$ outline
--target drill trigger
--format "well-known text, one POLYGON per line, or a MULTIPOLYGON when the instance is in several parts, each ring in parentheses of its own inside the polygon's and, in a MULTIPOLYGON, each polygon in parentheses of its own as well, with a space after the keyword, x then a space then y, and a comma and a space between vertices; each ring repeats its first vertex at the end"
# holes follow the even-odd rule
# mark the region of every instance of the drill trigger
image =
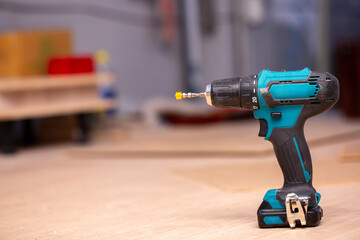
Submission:
POLYGON ((258 134, 258 136, 262 137, 266 137, 268 130, 268 125, 266 120, 264 119, 259 119, 260 125, 260 130, 258 134))

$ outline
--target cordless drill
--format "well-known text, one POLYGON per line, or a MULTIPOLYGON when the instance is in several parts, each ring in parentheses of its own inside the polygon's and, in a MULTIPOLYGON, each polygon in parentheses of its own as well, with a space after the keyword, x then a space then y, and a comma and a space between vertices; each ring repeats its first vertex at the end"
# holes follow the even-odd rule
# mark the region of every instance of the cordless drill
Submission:
POLYGON ((312 72, 308 67, 302 70, 274 72, 267 70, 263 70, 257 75, 252 75, 242 78, 238 77, 226 79, 216 80, 206 86, 206 91, 201 93, 185 93, 177 92, 175 96, 179 100, 184 98, 205 97, 209 105, 220 108, 242 108, 254 110, 254 117, 260 121, 260 128, 259 135, 272 143, 276 156, 284 177, 284 183, 282 188, 268 190, 257 212, 258 222, 260 228, 275 227, 317 226, 323 215, 323 209, 318 205, 321 196, 312 185, 313 176, 311 158, 308 146, 304 136, 304 124, 307 119, 330 109, 337 101, 339 97, 339 84, 337 78, 329 73, 312 72))

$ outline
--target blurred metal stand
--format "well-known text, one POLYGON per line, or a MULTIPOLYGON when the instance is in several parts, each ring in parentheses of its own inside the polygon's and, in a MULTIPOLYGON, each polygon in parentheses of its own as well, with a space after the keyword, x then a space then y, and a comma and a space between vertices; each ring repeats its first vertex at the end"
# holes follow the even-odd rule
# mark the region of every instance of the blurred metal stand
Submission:
POLYGON ((179 20, 180 24, 180 35, 182 35, 180 41, 183 41, 182 46, 182 57, 184 76, 185 86, 188 90, 193 91, 197 91, 203 88, 205 84, 203 77, 202 70, 203 66, 202 55, 201 30, 200 26, 199 5, 199 1, 189 0, 182 1, 178 1, 179 15, 181 19, 179 20))
POLYGON ((233 39, 232 43, 233 53, 233 66, 234 76, 240 76, 249 74, 250 70, 250 63, 249 59, 250 55, 249 38, 249 34, 246 22, 245 15, 243 14, 246 3, 243 1, 231 0, 231 6, 232 30, 233 34, 232 39, 233 39))
POLYGON ((316 70, 318 71, 325 72, 330 71, 329 67, 330 53, 329 55, 330 47, 329 48, 330 38, 329 28, 330 20, 330 1, 326 0, 320 0, 318 4, 320 5, 318 7, 320 15, 319 13, 318 35, 319 33, 317 47, 316 66, 316 70))
POLYGON ((261 23, 264 21, 265 11, 264 0, 244 0, 240 1, 236 0, 231 0, 230 4, 231 10, 232 36, 233 60, 233 72, 234 76, 240 76, 249 75, 252 73, 251 68, 251 64, 254 59, 253 59, 251 51, 250 36, 250 27, 261 23))

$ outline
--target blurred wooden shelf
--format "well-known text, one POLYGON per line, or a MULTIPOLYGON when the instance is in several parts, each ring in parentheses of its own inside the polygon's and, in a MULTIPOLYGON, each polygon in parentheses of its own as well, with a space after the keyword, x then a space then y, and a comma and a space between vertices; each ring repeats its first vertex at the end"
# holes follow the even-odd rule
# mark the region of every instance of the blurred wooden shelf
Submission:
MULTIPOLYGON (((90 128, 89 119, 94 112, 103 111, 113 108, 114 104, 114 100, 110 99, 105 99, 101 97, 104 86, 109 86, 113 80, 113 75, 110 73, 102 74, 76 74, 70 75, 48 76, 15 77, 5 78, 0 78, 0 150, 4 153, 12 153, 16 152, 15 121, 22 120, 29 120, 39 118, 69 115, 76 115, 78 122, 78 136, 76 140, 79 142, 88 142, 90 128)), ((33 135, 32 130, 29 126, 24 128, 23 134, 27 141, 32 141, 33 135)))
POLYGON ((82 74, 70 75, 48 76, 15 77, 7 78, 0 78, 0 121, 8 121, 22 119, 42 117, 57 116, 66 114, 87 113, 108 109, 113 106, 113 101, 101 98, 99 90, 103 84, 110 84, 113 80, 113 75, 110 73, 105 73, 101 74, 82 74))
POLYGON ((109 73, 104 73, 100 74, 83 74, 69 75, 47 76, 36 76, 20 77, 16 77, 0 78, 0 93, 5 92, 22 91, 26 91, 48 89, 55 89, 66 88, 81 87, 98 85, 110 83, 112 82, 114 78, 113 74, 109 73))
POLYGON ((113 101, 105 100, 96 100, 92 101, 75 103, 54 103, 42 106, 36 106, 22 107, 15 109, 11 109, 4 111, 0 111, 0 120, 24 119, 31 118, 36 118, 54 116, 63 115, 67 115, 79 113, 86 113, 90 112, 103 111, 109 109, 114 106, 113 101))

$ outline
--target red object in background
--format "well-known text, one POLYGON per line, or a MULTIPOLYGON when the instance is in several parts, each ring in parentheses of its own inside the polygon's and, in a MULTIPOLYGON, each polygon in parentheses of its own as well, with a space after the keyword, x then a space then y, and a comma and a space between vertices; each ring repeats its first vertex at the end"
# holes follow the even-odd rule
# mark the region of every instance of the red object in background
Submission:
POLYGON ((94 71, 94 62, 91 56, 84 56, 82 57, 58 57, 50 59, 48 65, 48 74, 52 75, 67 74, 93 73, 94 71))
POLYGON ((72 66, 72 58, 68 57, 69 58, 53 58, 49 60, 48 69, 48 74, 71 74, 73 73, 72 66))
POLYGON ((161 30, 162 40, 167 44, 173 44, 175 40, 176 26, 176 21, 175 17, 176 13, 176 5, 174 0, 157 0, 159 7, 160 16, 161 22, 161 30))
POLYGON ((165 122, 176 125, 188 125, 209 124, 213 123, 233 120, 237 120, 251 117, 253 116, 253 112, 249 110, 243 109, 220 109, 209 112, 209 114, 200 114, 186 115, 179 113, 163 113, 162 118, 165 122))
POLYGON ((93 59, 90 57, 78 57, 73 60, 73 69, 74 73, 90 73, 94 72, 94 66, 93 59))

